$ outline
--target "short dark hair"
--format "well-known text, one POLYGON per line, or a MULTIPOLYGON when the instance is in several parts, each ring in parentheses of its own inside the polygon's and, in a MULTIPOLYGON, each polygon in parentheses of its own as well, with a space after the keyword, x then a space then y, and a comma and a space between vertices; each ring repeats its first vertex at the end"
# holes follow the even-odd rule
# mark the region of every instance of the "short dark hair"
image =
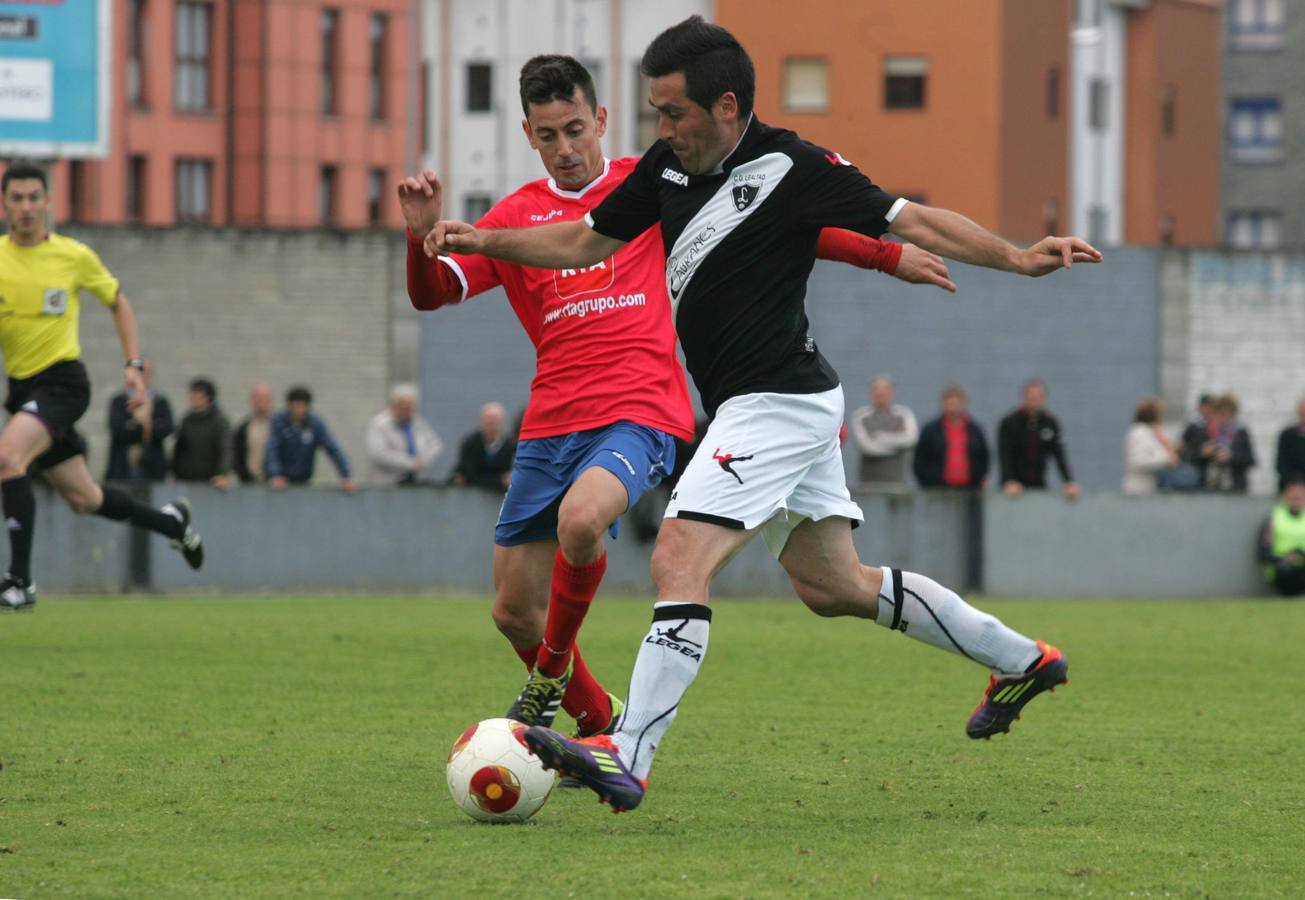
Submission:
POLYGON ((537 55, 526 62, 520 71, 519 87, 523 113, 528 117, 530 104, 546 104, 555 100, 572 100, 578 87, 593 111, 597 112, 598 104, 596 91, 592 76, 584 66, 573 57, 562 55, 537 55))
POLYGON ((18 180, 35 179, 41 183, 43 190, 48 191, 48 184, 45 170, 34 164, 20 161, 9 164, 0 180, 0 193, 6 192, 11 181, 18 180))
POLYGON ((721 26, 707 22, 700 16, 694 15, 658 35, 644 52, 640 66, 641 73, 650 78, 658 78, 677 72, 684 73, 687 96, 706 110, 725 93, 732 92, 737 98, 740 118, 745 120, 752 111, 755 92, 755 69, 748 53, 731 33, 721 26))
POLYGON ((312 400, 312 395, 310 390, 306 386, 297 385, 290 388, 285 395, 286 403, 302 402, 311 406, 312 400))
POLYGON ((205 394, 210 402, 215 401, 217 391, 214 382, 207 378, 199 377, 192 380, 189 385, 189 390, 193 392, 200 392, 205 394))

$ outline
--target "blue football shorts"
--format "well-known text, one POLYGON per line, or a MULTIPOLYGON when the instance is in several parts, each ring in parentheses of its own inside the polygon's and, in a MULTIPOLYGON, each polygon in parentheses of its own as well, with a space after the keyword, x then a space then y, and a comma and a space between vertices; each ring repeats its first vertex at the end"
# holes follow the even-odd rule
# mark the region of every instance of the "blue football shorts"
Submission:
MULTIPOLYGON (((506 547, 556 538, 559 508, 565 494, 586 469, 596 466, 609 471, 621 481, 627 492, 627 509, 635 504, 641 495, 661 482, 675 466, 675 447, 673 438, 660 430, 627 422, 619 422, 612 425, 573 433, 523 441, 518 444, 510 485, 503 503, 495 531, 495 544, 506 547)), ((609 532, 614 539, 619 533, 619 520, 610 524, 609 532)))

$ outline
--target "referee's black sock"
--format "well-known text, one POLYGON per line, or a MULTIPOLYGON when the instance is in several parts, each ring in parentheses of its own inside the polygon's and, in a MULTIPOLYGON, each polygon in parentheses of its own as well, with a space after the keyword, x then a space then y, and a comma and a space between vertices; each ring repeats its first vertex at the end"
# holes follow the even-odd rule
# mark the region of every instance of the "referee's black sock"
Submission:
POLYGON ((30 584, 30 563, 35 515, 35 500, 30 478, 26 475, 0 482, 0 494, 11 546, 11 558, 8 572, 30 584))
POLYGON ((128 494, 116 488, 102 485, 103 502, 96 514, 115 521, 127 521, 134 525, 146 528, 174 540, 181 539, 184 529, 180 521, 175 517, 131 498, 128 494))

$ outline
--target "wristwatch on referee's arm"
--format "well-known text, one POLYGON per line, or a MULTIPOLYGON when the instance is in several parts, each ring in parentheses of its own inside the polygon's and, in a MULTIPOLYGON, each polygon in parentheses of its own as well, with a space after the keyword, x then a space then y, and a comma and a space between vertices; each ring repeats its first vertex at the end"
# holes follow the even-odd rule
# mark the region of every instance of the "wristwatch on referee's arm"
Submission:
POLYGON ((145 362, 143 358, 134 358, 126 360, 125 368, 133 368, 143 372, 145 366, 145 362))

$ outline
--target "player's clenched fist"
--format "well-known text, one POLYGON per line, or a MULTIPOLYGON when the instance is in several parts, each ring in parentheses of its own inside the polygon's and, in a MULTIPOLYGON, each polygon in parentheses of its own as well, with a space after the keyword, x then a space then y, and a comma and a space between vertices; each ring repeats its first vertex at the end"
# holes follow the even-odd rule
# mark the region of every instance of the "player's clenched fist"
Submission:
POLYGON ((481 234, 475 227, 465 222, 454 220, 443 220, 436 223, 434 227, 427 235, 424 241, 424 249, 427 256, 446 255, 454 253, 474 254, 480 252, 481 234))

